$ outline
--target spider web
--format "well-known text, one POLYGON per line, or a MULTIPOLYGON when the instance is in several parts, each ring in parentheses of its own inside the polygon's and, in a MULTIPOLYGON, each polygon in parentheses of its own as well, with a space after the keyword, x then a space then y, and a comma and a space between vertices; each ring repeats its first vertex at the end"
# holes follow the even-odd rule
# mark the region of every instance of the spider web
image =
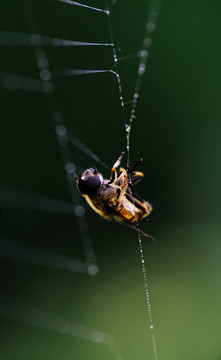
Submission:
MULTIPOLYGON (((12 51, 19 49, 19 55, 23 56, 28 54, 28 59, 24 74, 17 69, 11 70, 15 65, 9 64, 0 73, 0 86, 5 90, 20 92, 27 92, 29 96, 35 95, 38 103, 43 94, 44 98, 44 106, 48 108, 48 115, 54 128, 72 202, 57 200, 49 196, 36 195, 36 193, 2 187, 1 207, 15 208, 69 215, 75 215, 79 236, 79 241, 82 245, 84 256, 83 261, 26 243, 13 239, 2 237, 1 244, 3 258, 19 262, 95 275, 99 272, 85 207, 81 196, 76 190, 74 178, 74 173, 80 173, 86 166, 87 156, 105 169, 111 169, 103 159, 86 146, 75 133, 76 123, 84 121, 84 111, 81 100, 79 107, 75 105, 80 99, 84 98, 85 82, 83 78, 87 78, 87 84, 90 94, 96 80, 99 93, 92 97, 101 101, 100 91, 106 82, 112 85, 107 88, 117 87, 118 91, 115 95, 116 115, 110 109, 111 116, 106 121, 99 119, 89 123, 85 119, 85 127, 90 135, 95 137, 95 141, 99 140, 102 149, 109 143, 113 148, 113 142, 109 140, 112 136, 122 141, 122 133, 126 133, 125 142, 127 153, 127 164, 130 165, 130 135, 133 122, 136 116, 136 109, 141 88, 142 78, 145 72, 150 47, 152 43, 152 35, 155 29, 161 3, 157 0, 151 2, 141 48, 127 55, 120 50, 113 30, 112 19, 112 13, 119 4, 115 0, 111 4, 105 3, 104 7, 90 6, 66 0, 59 0, 60 4, 55 2, 46 3, 46 8, 59 7, 62 11, 63 7, 73 6, 72 15, 79 7, 83 18, 96 15, 96 21, 101 21, 99 28, 106 28, 100 41, 91 41, 87 30, 82 36, 78 35, 78 39, 82 37, 83 41, 66 39, 62 37, 52 36, 55 30, 47 31, 39 28, 39 11, 42 7, 23 0, 21 6, 24 17, 24 31, 2 30, 0 34, 0 44, 12 51), (134 90, 130 91, 123 90, 128 87, 123 84, 121 74, 125 61, 129 61, 135 58, 138 69, 135 79, 135 85, 134 90), (75 163, 71 145, 85 156, 79 165, 75 163), (66 115, 68 107, 77 107, 72 110, 74 120, 74 127, 69 120, 67 127, 66 115), (74 67, 71 59, 67 56, 74 47, 81 55, 74 59, 74 67), (119 116, 119 105, 125 129, 120 130, 120 137, 115 134, 116 129, 120 129, 119 116), (72 101, 72 76, 75 76, 75 90, 78 89, 79 93, 75 93, 72 101), (54 49, 61 51, 57 55, 58 63, 54 63, 54 49), (108 139, 105 135, 102 141, 100 133, 107 131, 108 139), (64 97, 61 96, 64 86, 68 86, 64 97), (90 67, 88 67, 87 53, 89 53, 90 67), (83 15, 83 9, 88 13, 83 15)), ((1 316, 18 320, 22 322, 108 345, 114 359, 122 359, 112 337, 100 332, 71 321, 12 297, 1 294, 1 316)), ((150 328, 153 332, 153 324, 142 244, 140 235, 139 242, 150 328)), ((152 333, 152 340, 154 359, 158 358, 154 333, 152 333)), ((119 149, 115 146, 108 162, 113 161, 119 153, 119 149)), ((45 131, 43 126, 39 132, 45 131)), ((88 105, 93 108, 93 103, 88 105)))

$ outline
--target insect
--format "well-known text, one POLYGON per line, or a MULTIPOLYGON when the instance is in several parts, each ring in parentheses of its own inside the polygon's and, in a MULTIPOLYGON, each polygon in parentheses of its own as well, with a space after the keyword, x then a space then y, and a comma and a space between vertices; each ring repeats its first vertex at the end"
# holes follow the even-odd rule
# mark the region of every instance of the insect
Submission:
POLYGON ((142 161, 142 159, 136 163, 136 165, 131 169, 128 167, 126 171, 122 166, 118 174, 116 170, 119 166, 124 155, 123 151, 118 159, 112 167, 110 180, 104 179, 101 173, 98 173, 97 169, 95 166, 88 169, 78 176, 76 182, 79 190, 93 210, 103 217, 110 220, 114 217, 118 221, 132 227, 147 237, 149 237, 154 240, 152 236, 142 230, 138 226, 138 221, 147 217, 153 209, 150 203, 140 198, 134 191, 133 185, 143 178, 144 174, 141 172, 134 171, 134 170, 138 163, 142 161))

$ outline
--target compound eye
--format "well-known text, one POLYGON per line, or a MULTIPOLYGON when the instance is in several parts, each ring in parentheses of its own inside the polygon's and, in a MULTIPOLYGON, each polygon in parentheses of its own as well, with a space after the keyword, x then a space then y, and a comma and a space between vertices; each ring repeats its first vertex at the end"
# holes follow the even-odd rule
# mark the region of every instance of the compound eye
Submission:
POLYGON ((88 180, 82 180, 80 177, 78 180, 78 188, 82 194, 91 195, 91 196, 96 194, 99 189, 101 185, 101 181, 99 176, 92 176, 87 179, 88 180))

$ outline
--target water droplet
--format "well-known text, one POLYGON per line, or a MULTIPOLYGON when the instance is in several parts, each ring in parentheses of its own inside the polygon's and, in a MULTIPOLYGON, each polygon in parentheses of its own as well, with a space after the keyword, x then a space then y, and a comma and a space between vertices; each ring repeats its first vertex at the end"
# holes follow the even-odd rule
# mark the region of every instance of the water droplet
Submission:
POLYGON ((46 57, 39 57, 37 60, 39 68, 42 69, 44 69, 48 67, 48 61, 46 57))
POLYGON ((139 74, 143 74, 145 72, 146 66, 145 64, 140 64, 139 67, 138 72, 139 74))
POLYGON ((51 79, 51 72, 49 70, 45 69, 44 69, 40 71, 40 77, 42 81, 47 81, 51 79))
POLYGON ((146 47, 148 47, 152 45, 152 40, 150 38, 146 38, 145 40, 144 38, 143 45, 146 47))
POLYGON ((60 46, 61 44, 61 40, 56 38, 54 38, 52 42, 54 46, 60 46))
POLYGON ((80 216, 80 217, 84 215, 85 215, 85 208, 83 206, 79 205, 75 207, 75 214, 76 216, 80 216))
POLYGON ((66 127, 63 125, 57 125, 55 129, 57 135, 60 136, 64 136, 66 133, 66 127))
POLYGON ((42 42, 41 36, 37 34, 35 34, 31 36, 30 39, 33 46, 40 46, 42 42))
POLYGON ((150 23, 147 23, 146 27, 146 31, 151 32, 153 32, 155 30, 156 26, 153 22, 148 22, 150 23))
POLYGON ((126 132, 129 133, 131 129, 131 126, 127 124, 126 123, 125 128, 126 132))
POLYGON ((147 50, 143 50, 139 52, 139 56, 142 57, 147 57, 148 55, 148 51, 147 50))
POLYGON ((149 20, 155 22, 157 20, 158 16, 158 12, 156 11, 150 11, 149 16, 148 15, 149 20))
POLYGON ((71 162, 69 162, 65 164, 65 169, 66 173, 71 174, 73 174, 75 171, 75 164, 71 162))
POLYGON ((88 274, 93 276, 98 274, 98 266, 96 265, 91 265, 89 266, 88 267, 88 274))

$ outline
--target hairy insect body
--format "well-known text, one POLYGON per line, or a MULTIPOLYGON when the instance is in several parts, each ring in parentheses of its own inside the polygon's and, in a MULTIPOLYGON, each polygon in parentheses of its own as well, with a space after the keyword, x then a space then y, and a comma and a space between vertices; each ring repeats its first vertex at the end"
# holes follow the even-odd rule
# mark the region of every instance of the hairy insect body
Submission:
POLYGON ((116 214, 115 219, 121 222, 126 220, 131 223, 133 223, 145 218, 146 217, 150 214, 152 208, 149 203, 145 202, 144 201, 140 207, 138 207, 138 202, 134 203, 133 202, 134 199, 132 197, 129 201, 126 197, 122 201, 120 209, 118 209, 117 216, 116 214))
POLYGON ((112 209, 110 205, 111 203, 111 199, 115 198, 117 194, 117 192, 116 188, 110 185, 103 184, 101 188, 95 196, 83 195, 86 199, 89 205, 100 215, 110 220, 113 214, 113 213, 112 209))
POLYGON ((119 204, 117 200, 117 195, 119 187, 104 184, 95 196, 84 195, 89 205, 100 215, 110 220, 113 216, 117 220, 121 222, 127 221, 132 222, 136 222, 139 220, 144 218, 150 214, 151 208, 150 204, 146 202, 141 203, 136 199, 132 199, 134 198, 130 196, 128 200, 126 196, 122 198, 119 204))
POLYGON ((79 175, 77 179, 77 185, 79 190, 86 199, 93 210, 106 219, 110 219, 114 217, 117 221, 130 225, 138 231, 148 237, 152 237, 150 235, 144 232, 135 225, 133 224, 148 216, 152 210, 152 206, 148 202, 141 199, 138 195, 134 193, 133 185, 141 179, 145 175, 141 172, 136 172, 128 169, 120 168, 119 175, 115 169, 119 166, 124 153, 122 153, 112 168, 110 180, 104 179, 103 178, 102 174, 98 173, 96 167, 93 167, 84 171, 83 174, 79 175))

